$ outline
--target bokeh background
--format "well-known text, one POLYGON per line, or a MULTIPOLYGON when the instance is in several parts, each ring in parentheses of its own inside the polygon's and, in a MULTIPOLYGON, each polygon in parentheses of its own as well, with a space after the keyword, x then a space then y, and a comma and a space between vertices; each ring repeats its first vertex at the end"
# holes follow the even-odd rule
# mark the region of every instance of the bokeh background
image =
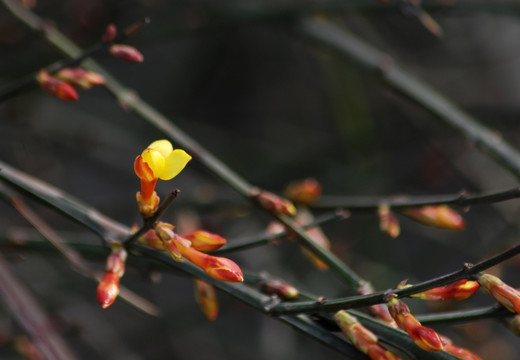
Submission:
MULTIPOLYGON (((33 10, 50 21, 83 48, 98 42, 109 22, 123 28, 147 15, 152 22, 126 41, 142 51, 146 61, 135 66, 101 53, 95 59, 115 76, 253 184, 281 194, 289 181, 314 176, 322 185, 326 195, 436 194, 498 191, 517 186, 516 178, 474 147, 461 134, 386 87, 382 81, 300 34, 293 23, 301 16, 325 17, 390 55, 402 67, 436 89, 516 146, 520 143, 520 72, 518 1, 453 1, 451 6, 430 0, 424 7, 443 28, 443 37, 434 36, 411 12, 405 2, 354 1, 347 6, 333 1, 207 1, 201 0, 67 1, 39 0, 33 10)), ((337 353, 224 294, 220 294, 221 311, 217 322, 207 322, 194 300, 192 281, 180 274, 159 272, 151 265, 130 266, 122 283, 159 306, 164 314, 159 319, 145 315, 121 300, 102 311, 95 300, 96 284, 76 274, 56 252, 31 252, 5 244, 10 239, 33 235, 25 221, 8 205, 0 202, 0 232, 9 264, 51 316, 81 359, 289 359, 344 358, 337 353)), ((0 159, 60 188, 128 226, 140 222, 134 200, 139 183, 133 172, 132 161, 149 142, 165 136, 134 114, 126 111, 102 87, 80 93, 80 101, 66 104, 35 87, 0 104, 0 159)), ((476 262, 518 242, 519 202, 514 201, 462 209, 468 228, 462 232, 450 232, 426 227, 399 216, 403 233, 394 240, 379 231, 376 213, 353 213, 350 219, 324 226, 335 253, 379 289, 391 288, 405 278, 413 283, 459 269, 466 262, 476 262)), ((159 187, 162 195, 175 186, 183 191, 166 217, 179 228, 195 220, 232 241, 263 232, 270 220, 199 164, 193 161, 177 179, 159 187)), ((332 274, 315 270, 302 255, 295 243, 282 243, 231 255, 248 273, 264 271, 287 280, 306 291, 331 298, 346 295, 350 291, 332 274)), ((42 37, 26 27, 4 8, 0 7, 0 89, 64 57, 42 37)), ((434 327, 486 359, 519 359, 519 339, 496 320, 434 327)), ((65 238, 99 244, 99 239, 57 213, 27 200, 65 238)), ((20 359, 12 344, 23 333, 5 306, 0 304, 0 358, 20 359)), ((471 308, 493 304, 489 297, 481 293, 462 303, 425 304, 412 299, 407 303, 418 313, 471 308)), ((519 262, 515 259, 489 270, 518 287, 519 262)), ((103 254, 91 263, 103 270, 103 254)))

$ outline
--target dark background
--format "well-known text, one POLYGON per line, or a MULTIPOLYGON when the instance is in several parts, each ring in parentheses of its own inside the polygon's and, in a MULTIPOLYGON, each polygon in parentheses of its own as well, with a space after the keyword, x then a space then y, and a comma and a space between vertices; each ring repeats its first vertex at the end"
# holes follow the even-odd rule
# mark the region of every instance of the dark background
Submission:
MULTIPOLYGON (((143 64, 129 65, 102 53, 95 58, 115 76, 253 184, 280 194, 288 182, 311 176, 320 181, 326 195, 444 194, 465 191, 498 191, 518 185, 516 179, 449 126, 385 87, 381 81, 298 33, 292 23, 299 13, 327 17, 388 54, 403 68, 435 88, 514 145, 519 144, 519 24, 514 12, 496 13, 505 3, 480 9, 467 0, 462 8, 436 7, 428 9, 445 31, 439 39, 401 8, 374 1, 362 7, 324 12, 307 12, 300 1, 66 1, 39 1, 34 11, 50 20, 82 48, 98 42, 108 22, 123 28, 147 15, 152 22, 127 40, 145 55, 143 64)), ((221 311, 217 322, 207 322, 193 299, 192 281, 176 274, 163 273, 160 281, 152 282, 149 268, 130 266, 121 283, 158 305, 165 314, 160 318, 149 317, 120 300, 107 310, 101 310, 95 300, 95 284, 78 275, 57 255, 5 250, 13 267, 45 309, 55 317, 57 324, 82 359, 340 359, 340 355, 224 294, 220 294, 221 311)), ((139 221, 134 197, 139 185, 132 167, 133 160, 149 142, 164 136, 134 114, 124 111, 104 88, 81 92, 79 102, 65 104, 35 87, 0 104, 0 159, 60 188, 128 226, 139 221)), ((375 213, 354 213, 349 220, 324 226, 336 254, 378 289, 391 288, 405 278, 413 283, 459 269, 465 262, 477 262, 517 242, 518 201, 463 209, 468 229, 459 233, 424 227, 400 216, 402 235, 394 240, 379 231, 375 213)), ((230 240, 261 233, 270 221, 199 164, 193 161, 180 176, 158 188, 163 195, 174 186, 183 191, 166 217, 180 229, 193 213, 207 230, 219 232, 230 240)), ((231 255, 248 272, 266 271, 290 281, 303 290, 331 298, 348 294, 348 290, 332 273, 320 273, 307 262, 293 242, 231 255)), ((13 17, 4 7, 0 12, 0 88, 63 57, 56 49, 13 17)), ((496 320, 434 327, 485 358, 518 359, 518 339, 496 320)), ((99 244, 99 239, 52 211, 34 204, 39 213, 69 240, 79 239, 99 244)), ((21 332, 5 306, 0 311, 0 358, 17 359, 10 340, 21 332)), ((426 304, 413 299, 406 302, 418 313, 470 308, 494 303, 481 292, 464 303, 426 304)), ((0 205, 0 236, 12 239, 14 230, 27 232, 28 226, 12 208, 0 205)), ((514 259, 490 270, 517 287, 518 261, 514 259)), ((99 269, 104 268, 102 257, 92 263, 99 269)))

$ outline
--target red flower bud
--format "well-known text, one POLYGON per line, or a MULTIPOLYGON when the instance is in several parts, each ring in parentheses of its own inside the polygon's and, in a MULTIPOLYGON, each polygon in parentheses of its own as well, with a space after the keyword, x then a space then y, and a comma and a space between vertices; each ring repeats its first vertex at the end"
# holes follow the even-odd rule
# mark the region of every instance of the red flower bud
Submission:
POLYGON ((409 208, 403 211, 404 214, 412 219, 422 223, 426 225, 449 230, 463 230, 465 227, 465 221, 456 211, 445 205, 433 205, 427 206, 409 208))
POLYGON ((452 354, 462 359, 467 360, 481 360, 481 358, 472 352, 464 348, 454 345, 450 339, 445 336, 441 335, 441 338, 444 344, 444 351, 448 353, 452 354))
POLYGON ((266 209, 274 212, 292 216, 296 215, 296 209, 294 205, 288 200, 280 197, 270 192, 262 190, 255 189, 251 195, 254 198, 266 209))
POLYGON ((388 205, 383 205, 378 208, 379 222, 380 230, 395 239, 400 233, 400 227, 399 223, 397 219, 390 209, 388 205))
POLYGON ((102 41, 104 42, 108 42, 113 41, 117 33, 117 29, 115 25, 113 24, 109 24, 106 29, 105 32, 102 37, 102 41))
POLYGON ((138 63, 143 62, 144 58, 142 54, 135 48, 131 46, 119 44, 115 44, 110 46, 109 50, 112 55, 117 58, 127 62, 134 63, 138 63))
POLYGON ((285 191, 287 198, 294 202, 306 205, 310 205, 316 202, 321 194, 322 188, 320 184, 314 179, 309 178, 304 180, 290 183, 287 187, 285 191))
POLYGON ((73 101, 78 100, 78 95, 75 89, 70 85, 64 81, 50 75, 44 70, 41 70, 37 76, 37 80, 42 88, 46 91, 62 100, 69 101, 73 101))
POLYGON ((104 278, 99 284, 97 288, 97 300, 101 305, 103 309, 105 309, 112 305, 119 293, 119 276, 112 272, 105 272, 104 278))
POLYGON ((217 294, 214 286, 204 281, 199 279, 195 279, 195 296, 198 303, 201 309, 207 318, 211 321, 217 320, 218 312, 218 303, 217 294))
POLYGON ((501 280, 497 277, 489 274, 481 274, 477 280, 484 289, 497 301, 505 307, 512 312, 520 313, 520 291, 517 290, 506 284, 501 280))
POLYGON ((67 82, 67 83, 85 90, 89 89, 95 85, 101 85, 105 83, 104 77, 100 74, 80 68, 64 68, 59 71, 56 75, 57 78, 67 82))
MULTIPOLYGON (((410 295, 410 297, 414 297, 426 300, 438 301, 447 300, 464 300, 468 298, 474 294, 480 287, 480 285, 477 281, 473 281, 465 279, 460 279, 451 284, 430 289, 420 293, 410 295)), ((412 286, 403 282, 397 286, 399 288, 403 288, 412 286)))
POLYGON ((288 284, 281 281, 275 280, 268 280, 260 282, 259 286, 261 291, 267 294, 273 295, 277 295, 283 299, 294 299, 298 297, 299 293, 298 289, 288 284))
POLYGON ((191 242, 192 247, 200 251, 205 252, 210 252, 215 250, 221 247, 226 243, 226 239, 221 236, 217 234, 208 232, 203 230, 199 230, 187 235, 183 235, 183 237, 191 242))

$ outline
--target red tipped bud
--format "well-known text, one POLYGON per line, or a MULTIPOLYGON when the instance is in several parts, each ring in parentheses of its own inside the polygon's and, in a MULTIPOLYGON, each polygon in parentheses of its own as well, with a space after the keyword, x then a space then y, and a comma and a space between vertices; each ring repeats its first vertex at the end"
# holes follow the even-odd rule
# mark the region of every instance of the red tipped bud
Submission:
POLYGON ((110 46, 109 50, 112 55, 117 58, 127 62, 134 63, 138 63, 143 62, 144 58, 142 54, 135 48, 131 46, 119 44, 115 44, 110 46))
POLYGON ((113 24, 109 24, 106 29, 105 32, 102 37, 102 41, 104 42, 108 42, 113 41, 117 33, 117 29, 115 25, 113 24))
POLYGON ((256 189, 252 194, 252 197, 257 199, 258 202, 266 209, 274 212, 292 216, 296 215, 296 209, 293 203, 286 199, 280 197, 270 192, 256 189))
POLYGON ((293 182, 288 185, 285 191, 287 198, 296 203, 307 205, 312 205, 318 199, 321 194, 322 188, 320 184, 314 179, 310 178, 300 181, 293 182))
POLYGON ((205 252, 210 252, 215 250, 221 247, 226 243, 226 239, 221 236, 217 234, 201 230, 199 230, 187 235, 183 235, 184 238, 191 241, 192 247, 200 251, 205 252))
POLYGON ((298 297, 299 293, 298 289, 288 284, 281 281, 275 280, 268 280, 260 282, 259 286, 261 291, 267 294, 273 295, 277 295, 283 299, 294 299, 298 297))
POLYGON ((101 305, 104 310, 113 304, 119 293, 119 281, 120 277, 116 274, 112 272, 106 272, 102 280, 99 284, 97 288, 97 300, 101 305))
POLYGON ((506 284, 501 280, 497 277, 489 274, 481 274, 477 280, 484 289, 497 301, 502 305, 512 312, 520 313, 520 291, 517 290, 506 284))
POLYGON ((380 230, 395 239, 400 233, 400 226, 398 221, 388 205, 382 205, 378 208, 379 222, 380 230))
POLYGON ((217 294, 214 286, 204 281, 199 279, 195 279, 195 296, 198 303, 202 311, 209 320, 212 321, 216 320, 218 313, 218 303, 217 294))
POLYGON ((465 221, 458 213, 448 206, 444 205, 433 205, 431 206, 426 206, 410 208, 403 211, 404 214, 412 219, 422 223, 426 225, 449 230, 463 230, 465 227, 465 221))
POLYGON ((438 351, 443 349, 443 344, 438 333, 432 329, 421 325, 421 324, 410 312, 408 306, 394 295, 390 297, 390 301, 386 302, 391 315, 394 319, 399 327, 407 332, 416 344, 423 349, 427 351, 438 351))
POLYGON ((444 344, 444 351, 448 353, 452 354, 462 359, 467 360, 481 360, 481 358, 472 352, 464 348, 454 345, 450 339, 445 336, 441 335, 441 338, 444 344))
POLYGON ((201 252, 191 247, 186 247, 179 243, 177 243, 179 249, 183 256, 206 272, 210 276, 215 279, 220 281, 241 282, 244 280, 242 272, 239 266, 234 262, 228 258, 212 256, 201 252))
MULTIPOLYGON (((154 227, 155 232, 156 234, 162 242, 164 248, 172 258, 174 260, 179 262, 183 261, 181 253, 178 246, 177 247, 178 242, 173 240, 176 239, 176 235, 173 230, 175 228, 172 224, 161 222, 157 222, 154 227)), ((185 245, 189 247, 191 245, 188 241, 185 245)))
POLYGON ((78 95, 75 89, 70 85, 64 81, 50 75, 44 70, 41 70, 37 76, 37 80, 42 88, 46 91, 60 99, 67 101, 73 101, 78 100, 78 95))
POLYGON ((67 83, 85 90, 90 88, 95 85, 101 85, 105 83, 104 77, 100 74, 80 68, 64 68, 59 71, 56 75, 57 78, 67 82, 67 83))
MULTIPOLYGON (((439 301, 446 300, 464 300, 470 297, 480 288, 480 284, 476 281, 473 281, 465 279, 460 279, 453 283, 445 286, 436 287, 426 291, 419 293, 411 295, 409 296, 412 297, 419 298, 425 300, 439 301)), ((404 281, 398 285, 398 288, 405 288, 411 286, 404 281)))

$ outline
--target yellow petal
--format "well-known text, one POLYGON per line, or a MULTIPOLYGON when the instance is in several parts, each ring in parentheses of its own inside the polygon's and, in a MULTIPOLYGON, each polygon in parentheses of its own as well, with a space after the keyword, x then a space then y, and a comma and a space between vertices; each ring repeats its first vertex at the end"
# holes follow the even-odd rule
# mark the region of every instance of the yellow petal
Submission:
POLYGON ((183 150, 179 149, 174 149, 170 154, 165 160, 165 165, 164 170, 159 176, 160 179, 165 180, 170 180, 181 172, 189 161, 193 158, 183 150))
POLYGON ((159 140, 155 141, 148 146, 148 148, 157 151, 165 158, 166 158, 170 155, 173 150, 172 144, 167 140, 163 139, 164 140, 159 140))
POLYGON ((148 165, 153 172, 155 178, 160 178, 165 169, 165 159, 162 154, 158 151, 148 148, 141 154, 143 159, 148 165))

